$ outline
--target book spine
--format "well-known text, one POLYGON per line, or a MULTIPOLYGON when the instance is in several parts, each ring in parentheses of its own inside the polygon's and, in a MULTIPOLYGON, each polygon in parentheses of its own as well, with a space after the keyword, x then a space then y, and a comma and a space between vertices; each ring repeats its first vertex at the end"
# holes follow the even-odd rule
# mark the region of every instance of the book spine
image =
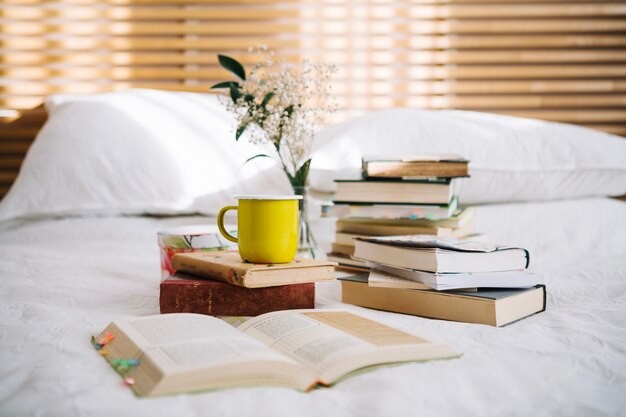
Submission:
POLYGON ((172 260, 172 267, 175 271, 188 273, 193 275, 244 287, 246 286, 245 280, 247 271, 216 263, 212 263, 205 259, 197 259, 190 257, 175 255, 172 260))
POLYGON ((227 284, 222 282, 195 280, 177 280, 173 282, 166 280, 161 283, 160 292, 160 310, 161 314, 174 313, 195 313, 216 316, 254 316, 274 311, 293 309, 305 309, 314 308, 315 290, 315 283, 310 283, 252 289, 227 284))

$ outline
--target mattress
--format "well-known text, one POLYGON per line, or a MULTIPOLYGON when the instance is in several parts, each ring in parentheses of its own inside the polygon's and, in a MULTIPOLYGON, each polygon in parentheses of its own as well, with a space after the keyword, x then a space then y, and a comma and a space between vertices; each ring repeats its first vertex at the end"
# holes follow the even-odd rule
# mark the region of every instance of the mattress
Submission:
MULTIPOLYGON (((89 338, 113 320, 158 313, 159 261, 156 231, 178 225, 211 223, 215 220, 203 217, 85 217, 24 221, 1 224, 0 234, 0 416, 200 416, 285 416, 480 415, 485 416, 624 415, 626 407, 626 209, 624 201, 602 198, 559 201, 486 205, 477 207, 476 228, 500 243, 526 247, 531 253, 531 270, 544 274, 548 290, 546 311, 501 328, 436 320, 371 310, 342 304, 338 282, 317 284, 316 309, 345 307, 408 332, 446 343, 464 355, 458 359, 383 367, 346 378, 334 386, 304 393, 284 388, 263 387, 241 388, 146 399, 137 398, 90 345, 89 338)), ((333 219, 317 219, 313 226, 318 240, 328 249, 334 233, 333 219)))

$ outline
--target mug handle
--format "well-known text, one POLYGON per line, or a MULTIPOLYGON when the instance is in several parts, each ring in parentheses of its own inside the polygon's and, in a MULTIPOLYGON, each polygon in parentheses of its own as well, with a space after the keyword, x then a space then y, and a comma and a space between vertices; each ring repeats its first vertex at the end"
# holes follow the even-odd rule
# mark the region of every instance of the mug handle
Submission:
POLYGON ((233 242, 238 243, 238 240, 227 232, 224 226, 224 217, 227 211, 232 210, 238 210, 238 206, 224 206, 219 212, 217 218, 217 225, 220 232, 226 239, 233 242))

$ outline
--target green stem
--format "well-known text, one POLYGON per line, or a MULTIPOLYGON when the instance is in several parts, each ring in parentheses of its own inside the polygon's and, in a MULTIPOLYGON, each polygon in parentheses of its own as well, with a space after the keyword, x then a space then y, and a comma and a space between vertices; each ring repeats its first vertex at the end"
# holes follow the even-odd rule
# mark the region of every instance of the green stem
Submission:
POLYGON ((282 168, 285 173, 290 181, 291 184, 292 182, 291 177, 292 179, 292 177, 289 172, 281 154, 279 149, 277 149, 277 151, 282 168))

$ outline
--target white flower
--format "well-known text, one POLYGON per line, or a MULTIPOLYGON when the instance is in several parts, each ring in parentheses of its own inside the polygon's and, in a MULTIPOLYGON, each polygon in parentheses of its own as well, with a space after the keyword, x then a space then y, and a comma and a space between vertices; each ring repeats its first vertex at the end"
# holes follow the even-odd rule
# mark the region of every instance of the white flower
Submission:
POLYGON ((298 66, 275 60, 273 51, 268 51, 267 47, 262 46, 248 50, 261 58, 259 62, 253 66, 246 78, 239 83, 239 98, 227 101, 227 107, 236 117, 239 126, 238 131, 244 128, 246 137, 253 143, 264 145, 272 150, 294 185, 306 185, 293 183, 293 179, 297 172, 310 158, 311 148, 316 128, 324 121, 327 114, 336 110, 336 104, 330 93, 330 79, 336 70, 334 66, 322 64, 315 64, 305 61, 298 66))

